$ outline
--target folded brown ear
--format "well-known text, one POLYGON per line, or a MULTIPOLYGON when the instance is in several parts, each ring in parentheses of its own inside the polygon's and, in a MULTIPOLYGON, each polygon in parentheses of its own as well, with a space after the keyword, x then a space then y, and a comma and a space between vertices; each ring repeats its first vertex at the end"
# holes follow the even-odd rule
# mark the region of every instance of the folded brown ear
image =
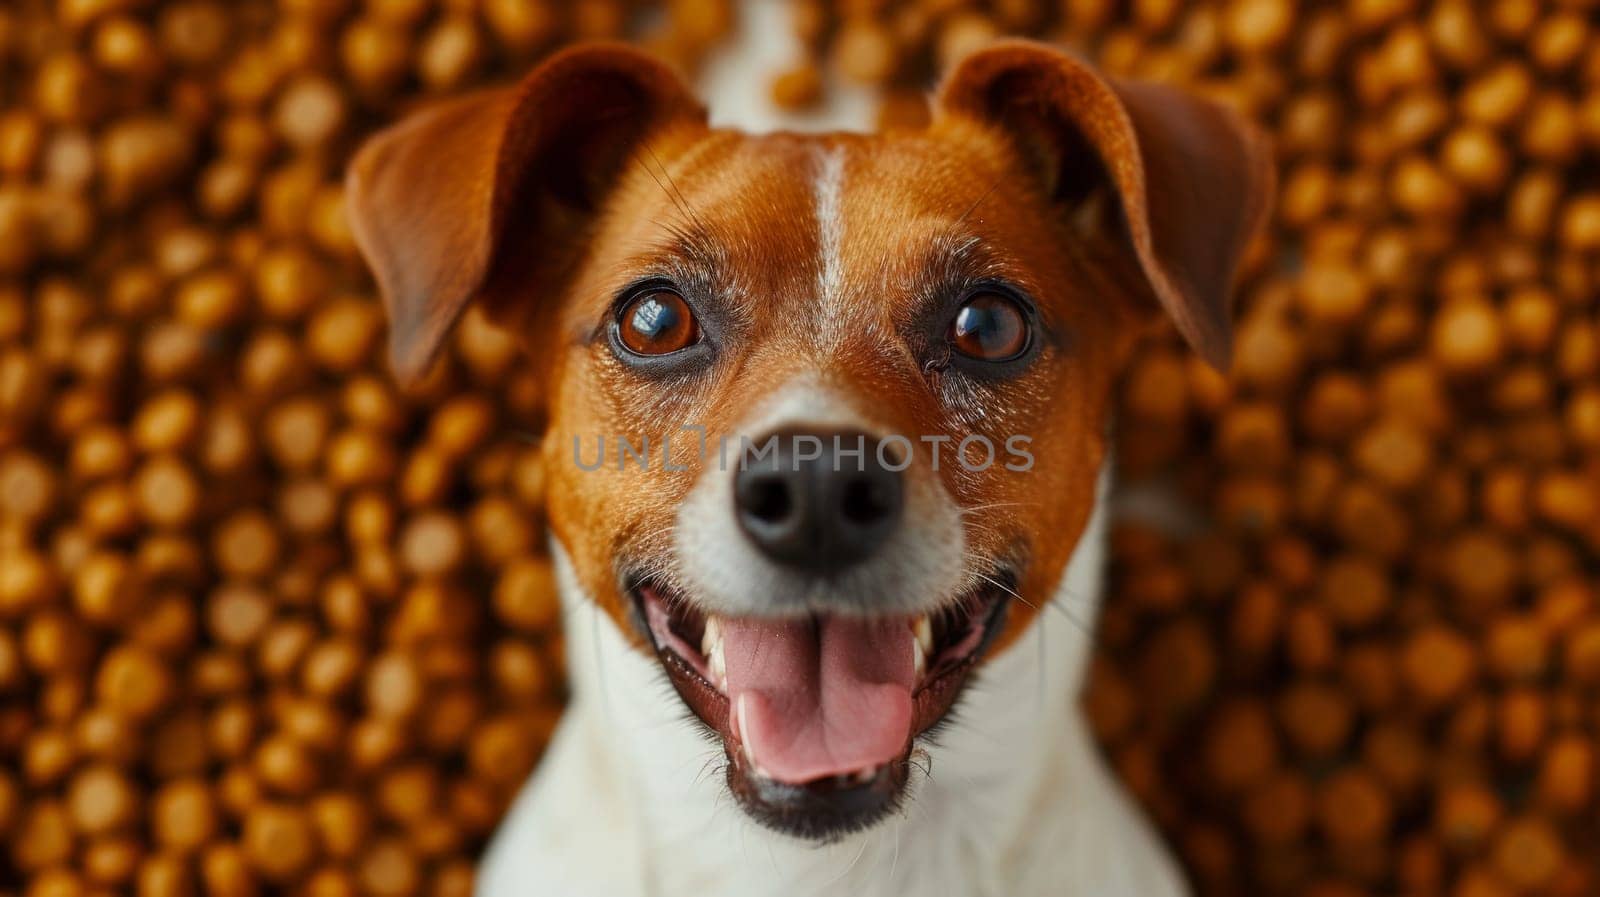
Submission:
POLYGON ((1056 49, 1023 41, 1004 42, 967 57, 946 80, 939 95, 939 113, 973 117, 1005 129, 1025 156, 1043 159, 1047 188, 1064 203, 1083 198, 1096 179, 1107 181, 1119 200, 1127 238, 1153 294, 1191 345, 1214 366, 1225 369, 1231 357, 1231 294, 1236 271, 1246 246, 1266 222, 1273 182, 1273 166, 1266 140, 1258 130, 1224 107, 1169 87, 1104 79, 1084 64, 1056 49))
POLYGON ((467 95, 430 107, 372 137, 353 160, 347 175, 347 201, 356 242, 374 272, 390 321, 390 355, 398 379, 409 382, 424 373, 465 304, 491 282, 514 241, 520 252, 548 253, 553 271, 561 268, 559 256, 580 250, 581 230, 574 218, 599 208, 611 180, 644 136, 670 120, 704 122, 704 110, 667 66, 635 50, 612 44, 573 47, 546 60, 515 87, 467 95))

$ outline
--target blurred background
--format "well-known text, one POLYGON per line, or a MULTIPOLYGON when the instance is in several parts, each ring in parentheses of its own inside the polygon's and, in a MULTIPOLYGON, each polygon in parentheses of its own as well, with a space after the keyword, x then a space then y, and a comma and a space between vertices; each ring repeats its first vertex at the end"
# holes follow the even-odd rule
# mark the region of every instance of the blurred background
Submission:
MULTIPOLYGON (((738 23, 735 0, 7 0, 0 8, 0 895, 466 896, 476 855, 560 716, 563 660, 543 533, 533 389, 508 338, 471 313, 421 390, 400 395, 382 359, 383 318, 342 214, 341 166, 363 135, 428 98, 513 77, 550 51, 578 39, 628 37, 694 73, 738 23)), ((1183 83, 1242 109, 1275 134, 1282 189, 1271 235, 1257 246, 1243 281, 1237 360, 1231 377, 1212 374, 1169 337, 1152 341, 1121 384, 1119 525, 1088 710, 1108 757, 1178 850, 1202 895, 1483 897, 1599 894, 1600 572, 1600 3, 1591 0, 793 0, 778 19, 805 51, 772 67, 765 87, 781 106, 804 110, 841 91, 882 90, 881 122, 915 126, 940 68, 999 34, 1030 34, 1071 45, 1112 72, 1183 83)))

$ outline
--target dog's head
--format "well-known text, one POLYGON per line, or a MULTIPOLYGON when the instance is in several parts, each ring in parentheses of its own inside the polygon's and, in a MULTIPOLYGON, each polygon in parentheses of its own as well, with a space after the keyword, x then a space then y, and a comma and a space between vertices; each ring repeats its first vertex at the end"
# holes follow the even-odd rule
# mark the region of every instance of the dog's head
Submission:
POLYGON ((515 88, 459 98, 420 113, 374 138, 354 161, 349 182, 353 225, 391 315, 393 362, 402 380, 420 376, 471 299, 521 339, 543 390, 549 521, 582 587, 639 649, 657 659, 684 702, 726 745, 729 787, 757 820, 790 833, 825 838, 873 822, 900 797, 913 744, 946 716, 974 670, 1025 632, 1060 578, 1093 507, 1114 378, 1137 338, 1164 312, 1201 355, 1219 366, 1229 359, 1229 288, 1244 247, 1263 220, 1271 172, 1261 139, 1224 109, 1163 87, 1107 81, 1066 55, 1035 44, 1007 43, 969 57, 943 84, 928 128, 880 135, 754 136, 708 128, 704 110, 669 70, 635 51, 607 46, 574 49, 549 59, 515 88))

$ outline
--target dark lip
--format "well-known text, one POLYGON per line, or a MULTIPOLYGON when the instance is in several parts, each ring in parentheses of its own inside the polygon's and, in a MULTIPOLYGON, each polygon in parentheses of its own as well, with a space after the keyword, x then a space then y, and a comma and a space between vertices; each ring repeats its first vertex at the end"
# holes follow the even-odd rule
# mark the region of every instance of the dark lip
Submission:
POLYGON ((652 648, 679 697, 708 735, 716 735, 725 749, 727 786, 749 816, 770 829, 807 840, 826 842, 870 826, 897 809, 905 793, 915 743, 944 723, 997 634, 1002 631, 1015 576, 1004 571, 970 591, 943 613, 962 614, 981 627, 980 637, 969 651, 946 662, 939 659, 947 644, 936 647, 933 668, 913 692, 913 721, 908 742, 898 759, 880 768, 866 781, 813 782, 798 786, 768 780, 747 767, 739 737, 730 727, 729 698, 703 675, 697 663, 668 646, 659 643, 647 619, 645 590, 663 587, 635 579, 626 590, 633 604, 633 624, 652 648))

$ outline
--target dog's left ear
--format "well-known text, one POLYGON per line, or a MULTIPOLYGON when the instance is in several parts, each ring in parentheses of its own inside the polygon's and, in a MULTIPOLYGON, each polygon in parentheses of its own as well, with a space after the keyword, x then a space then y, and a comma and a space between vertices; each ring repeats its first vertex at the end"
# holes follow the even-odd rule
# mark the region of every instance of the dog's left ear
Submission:
POLYGON ((1123 230, 1151 291, 1187 341, 1212 365, 1225 369, 1231 357, 1231 294, 1236 271, 1246 246, 1267 220, 1273 184, 1273 165, 1266 139, 1256 128, 1220 105, 1156 84, 1109 81, 1061 51, 1025 41, 1007 41, 968 56, 945 81, 939 93, 938 114, 971 117, 1002 129, 1024 158, 1035 165, 1051 198, 1069 208, 1085 202, 1101 187, 1109 187, 1119 201, 1123 230))
POLYGON ((420 378, 469 300, 482 293, 492 302, 499 282, 527 278, 516 291, 548 294, 558 289, 584 247, 588 229, 621 168, 647 136, 672 123, 704 124, 706 112, 673 72, 656 59, 624 46, 599 44, 569 49, 546 60, 516 86, 469 95, 432 106, 373 137, 357 154, 347 174, 346 193, 354 236, 378 283, 390 322, 390 358, 401 383, 420 378))

